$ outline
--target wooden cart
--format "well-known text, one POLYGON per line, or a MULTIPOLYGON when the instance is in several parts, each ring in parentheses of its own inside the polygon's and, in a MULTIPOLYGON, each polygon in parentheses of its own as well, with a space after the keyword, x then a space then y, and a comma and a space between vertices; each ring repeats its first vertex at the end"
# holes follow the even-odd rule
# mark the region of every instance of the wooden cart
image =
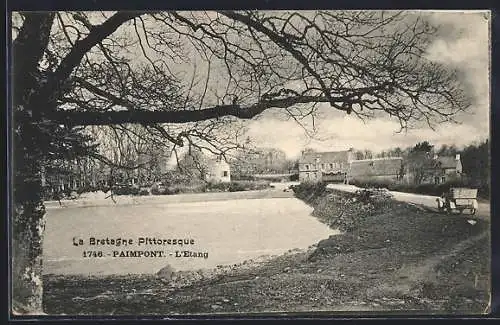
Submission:
POLYGON ((473 215, 476 213, 478 207, 477 196, 477 189, 465 188, 451 188, 448 193, 443 194, 441 197, 437 199, 438 206, 438 210, 442 212, 452 213, 454 211, 459 211, 459 213, 463 213, 464 210, 469 210, 470 214, 473 215))

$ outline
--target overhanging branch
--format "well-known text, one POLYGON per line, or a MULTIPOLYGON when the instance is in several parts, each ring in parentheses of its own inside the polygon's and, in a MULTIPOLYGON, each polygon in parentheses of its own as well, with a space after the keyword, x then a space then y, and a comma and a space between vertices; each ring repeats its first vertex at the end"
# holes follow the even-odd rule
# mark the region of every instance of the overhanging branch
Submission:
MULTIPOLYGON (((326 102, 330 103, 330 99, 323 96, 297 96, 287 98, 262 101, 249 106, 229 105, 219 105, 214 107, 197 110, 186 110, 156 111, 134 110, 96 112, 59 111, 47 113, 43 118, 59 123, 69 125, 106 125, 130 123, 148 125, 160 123, 186 123, 202 121, 229 116, 233 116, 242 119, 250 119, 260 114, 270 108, 286 108, 298 104, 306 104, 311 103, 326 102)), ((351 96, 334 98, 340 103, 350 99, 351 96)), ((335 107, 340 110, 345 110, 342 106, 338 105, 335 107)))

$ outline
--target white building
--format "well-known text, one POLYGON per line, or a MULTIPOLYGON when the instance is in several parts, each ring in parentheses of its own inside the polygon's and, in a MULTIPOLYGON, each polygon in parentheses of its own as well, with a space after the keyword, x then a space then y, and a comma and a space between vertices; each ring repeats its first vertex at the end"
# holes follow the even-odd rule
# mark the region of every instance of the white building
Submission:
POLYGON ((206 177, 206 181, 210 182, 219 183, 226 183, 231 181, 230 169, 230 165, 226 161, 222 159, 218 159, 216 160, 212 160, 208 162, 207 167, 206 177))

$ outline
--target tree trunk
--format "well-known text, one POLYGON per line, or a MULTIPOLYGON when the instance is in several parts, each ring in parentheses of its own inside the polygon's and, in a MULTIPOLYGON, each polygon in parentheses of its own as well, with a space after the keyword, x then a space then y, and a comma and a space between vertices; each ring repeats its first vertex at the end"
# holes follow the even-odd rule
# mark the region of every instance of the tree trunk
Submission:
POLYGON ((17 314, 39 314, 43 313, 42 299, 43 295, 42 276, 42 243, 45 224, 45 209, 41 196, 42 191, 40 170, 40 164, 34 153, 24 152, 24 161, 15 161, 15 188, 12 224, 12 311, 17 314))
POLYGON ((16 205, 14 209, 14 229, 18 229, 13 233, 12 246, 12 310, 14 314, 43 314, 43 309, 42 300, 43 294, 42 271, 42 243, 45 221, 44 217, 45 211, 43 204, 39 201, 16 205))
POLYGON ((35 124, 28 123, 23 125, 16 125, 14 135, 14 171, 12 228, 12 312, 16 314, 43 314, 42 299, 43 295, 42 274, 42 243, 45 224, 45 209, 42 198, 43 191, 41 178, 42 164, 43 160, 40 128, 35 124))

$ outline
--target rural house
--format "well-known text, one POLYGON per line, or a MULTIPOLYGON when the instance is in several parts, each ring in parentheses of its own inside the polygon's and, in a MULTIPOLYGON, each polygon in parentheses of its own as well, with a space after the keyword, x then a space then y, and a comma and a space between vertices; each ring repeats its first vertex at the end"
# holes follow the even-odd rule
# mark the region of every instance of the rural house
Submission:
POLYGON ((334 182, 345 182, 349 168, 349 164, 354 158, 354 151, 352 148, 346 151, 326 152, 311 152, 313 151, 303 152, 299 160, 299 182, 317 182, 321 181, 334 182))
POLYGON ((460 154, 457 154, 455 157, 451 156, 434 157, 433 162, 430 173, 428 174, 431 176, 424 180, 428 183, 440 184, 461 177, 462 171, 462 166, 460 154))
POLYGON ((221 158, 217 158, 216 160, 212 160, 208 161, 207 166, 206 175, 205 173, 205 178, 207 182, 222 183, 226 183, 231 181, 230 166, 225 160, 221 158))
POLYGON ((348 176, 348 181, 359 180, 357 181, 366 180, 391 181, 397 182, 403 179, 403 158, 399 157, 389 157, 387 158, 379 158, 359 160, 355 160, 351 161, 348 176))

